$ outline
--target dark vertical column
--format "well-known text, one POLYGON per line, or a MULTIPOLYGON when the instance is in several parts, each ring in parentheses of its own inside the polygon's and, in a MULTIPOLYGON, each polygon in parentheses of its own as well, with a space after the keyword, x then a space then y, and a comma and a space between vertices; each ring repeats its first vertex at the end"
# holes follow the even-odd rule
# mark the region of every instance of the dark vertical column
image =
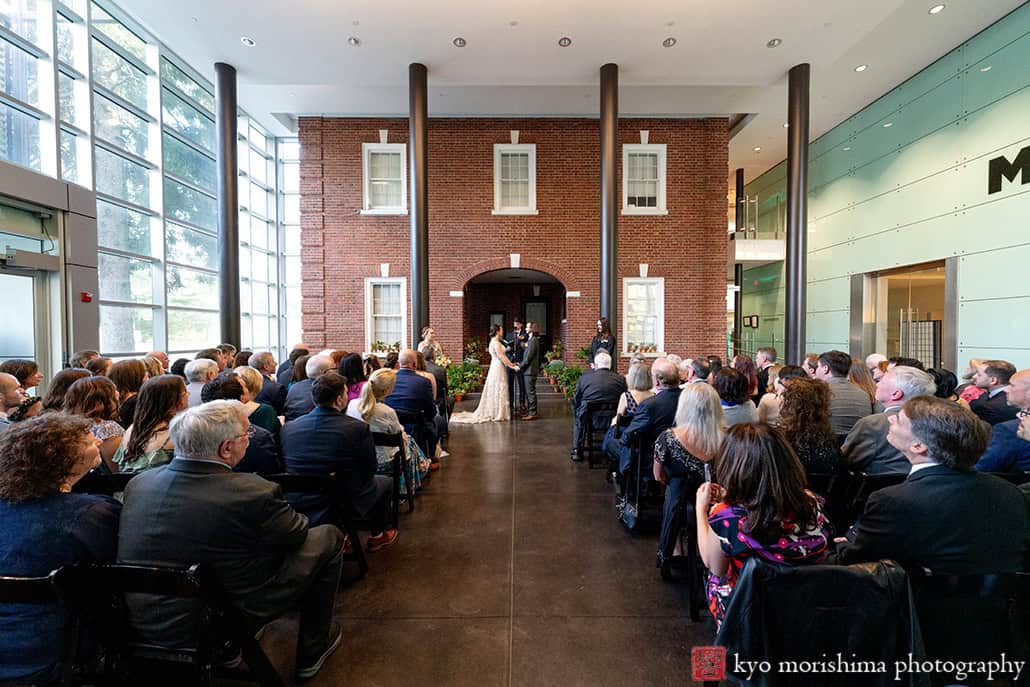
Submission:
POLYGON ((428 158, 427 69, 423 64, 413 63, 409 65, 409 165, 410 187, 410 272, 412 313, 410 338, 413 347, 418 345, 423 328, 429 324, 428 234, 428 158))
POLYGON ((618 65, 609 63, 602 66, 600 71, 601 207, 600 256, 600 316, 608 318, 614 333, 617 327, 617 212, 617 176, 618 92, 618 65))
POLYGON ((237 121, 237 94, 236 69, 227 63, 216 63, 216 147, 220 283, 219 292, 221 341, 240 347, 241 343, 241 324, 239 250, 239 230, 237 121))
POLYGON ((790 69, 788 83, 788 143, 787 166, 787 222, 785 320, 785 360, 787 364, 800 364, 804 360, 806 343, 807 230, 807 179, 808 161, 810 64, 802 63, 790 69))
MULTIPOLYGON (((734 299, 733 350, 734 354, 740 353, 741 347, 743 322, 742 305, 742 293, 743 265, 737 261, 734 266, 734 284, 736 288, 734 299)), ((733 245, 735 250, 737 236, 743 236, 744 211, 745 196, 744 191, 744 168, 736 168, 735 173, 735 235, 733 245)))

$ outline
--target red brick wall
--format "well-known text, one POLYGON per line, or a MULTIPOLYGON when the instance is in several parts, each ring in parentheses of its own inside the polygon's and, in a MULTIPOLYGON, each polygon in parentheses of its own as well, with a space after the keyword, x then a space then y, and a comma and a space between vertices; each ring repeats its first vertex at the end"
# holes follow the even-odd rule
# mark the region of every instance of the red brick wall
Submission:
MULTIPOLYGON (((451 297, 450 291, 463 291, 468 281, 482 272, 509 267, 509 253, 521 253, 521 267, 548 272, 581 297, 566 299, 567 358, 590 341, 599 309, 599 121, 584 119, 431 119, 429 126, 429 224, 430 320, 450 357, 460 358, 465 333, 463 298, 451 297), (520 130, 519 143, 536 143, 536 216, 493 216, 493 144, 510 142, 509 130, 520 130)), ((619 143, 639 143, 641 128, 650 131, 649 143, 667 143, 667 216, 618 216, 618 278, 639 276, 638 263, 648 263, 650 277, 665 277, 665 349, 680 354, 721 353, 725 350, 727 237, 725 203, 728 160, 726 119, 621 119, 619 143)), ((302 319, 305 340, 309 345, 361 350, 364 346, 364 277, 379 276, 379 263, 390 262, 390 276, 409 276, 409 216, 361 216, 361 143, 379 141, 379 129, 388 129, 390 142, 407 142, 407 119, 309 118, 300 119, 303 294, 302 319)))

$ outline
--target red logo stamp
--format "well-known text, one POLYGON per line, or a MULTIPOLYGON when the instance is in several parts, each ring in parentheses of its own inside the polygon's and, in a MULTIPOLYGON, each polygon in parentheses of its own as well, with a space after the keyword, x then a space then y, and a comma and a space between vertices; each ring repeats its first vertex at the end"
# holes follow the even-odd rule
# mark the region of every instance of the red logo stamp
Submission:
POLYGON ((693 647, 691 656, 692 662, 692 679, 696 681, 721 680, 725 678, 726 672, 726 647, 706 646, 708 647, 693 647))

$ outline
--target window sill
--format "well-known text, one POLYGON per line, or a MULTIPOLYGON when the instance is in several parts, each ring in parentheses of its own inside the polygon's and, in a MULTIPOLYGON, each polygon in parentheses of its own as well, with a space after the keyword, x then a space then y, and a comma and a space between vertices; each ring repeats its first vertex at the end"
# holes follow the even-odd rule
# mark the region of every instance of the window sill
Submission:
POLYGON ((662 208, 645 208, 623 207, 621 213, 622 215, 657 216, 665 216, 669 214, 667 210, 662 208))
POLYGON ((631 358, 635 356, 639 356, 645 358, 657 358, 664 357, 668 354, 663 351, 659 352, 649 352, 645 353, 637 352, 623 352, 621 355, 622 358, 631 358))
POLYGON ((408 213, 406 209, 392 208, 378 208, 376 209, 364 209, 360 210, 360 214, 365 215, 391 215, 398 216, 407 215, 408 213))
POLYGON ((513 208, 509 209, 493 209, 491 212, 492 215, 538 215, 539 213, 537 209, 533 208, 513 208))

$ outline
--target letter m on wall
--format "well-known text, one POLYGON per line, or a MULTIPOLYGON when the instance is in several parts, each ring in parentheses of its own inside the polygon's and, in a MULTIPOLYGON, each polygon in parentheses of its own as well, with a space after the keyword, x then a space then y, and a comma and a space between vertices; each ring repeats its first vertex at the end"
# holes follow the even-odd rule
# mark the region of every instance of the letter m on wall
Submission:
POLYGON ((1007 158, 1003 156, 994 158, 989 161, 989 171, 988 194, 992 194, 1002 190, 1002 177, 1011 182, 1015 182, 1017 175, 1021 174, 1021 184, 1030 184, 1030 146, 1022 148, 1013 162, 1009 162, 1007 158))

